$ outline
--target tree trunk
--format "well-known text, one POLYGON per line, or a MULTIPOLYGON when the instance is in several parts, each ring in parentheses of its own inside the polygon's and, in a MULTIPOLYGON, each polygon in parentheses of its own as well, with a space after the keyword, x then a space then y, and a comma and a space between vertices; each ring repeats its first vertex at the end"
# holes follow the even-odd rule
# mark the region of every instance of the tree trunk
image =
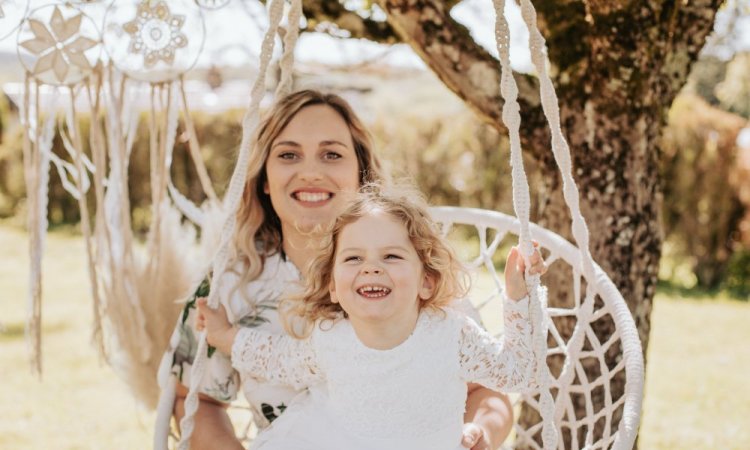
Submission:
MULTIPOLYGON (((647 349, 653 296, 657 280, 662 236, 659 218, 661 194, 658 176, 659 145, 668 109, 682 85, 710 30, 721 0, 700 0, 691 2, 591 0, 583 2, 536 0, 540 28, 547 41, 552 76, 560 102, 562 127, 572 152, 575 178, 581 193, 581 207, 591 232, 591 254, 619 288, 635 319, 645 354, 647 349)), ((499 130, 506 130, 500 120, 502 104, 499 94, 499 63, 479 49, 461 26, 452 20, 444 3, 438 0, 379 0, 391 24, 403 40, 409 43, 446 85, 499 130)), ((535 156, 545 181, 539 212, 541 225, 570 238, 570 217, 562 200, 560 177, 549 149, 550 143, 533 78, 518 76, 523 117, 522 136, 525 149, 535 156)), ((550 305, 573 305, 566 284, 547 281, 548 286, 561 287, 550 293, 550 305)), ((623 394, 624 373, 610 382, 614 400, 623 394)), ((605 321, 594 328, 598 336, 611 335, 614 323, 605 321)), ((572 331, 573 323, 556 322, 558 329, 572 331)), ((608 364, 622 356, 614 347, 608 364)), ((570 448, 570 435, 563 430, 566 448, 570 448)), ((519 420, 535 420, 527 410, 519 420)), ((585 415, 583 403, 575 415, 585 415)), ((552 367, 553 373, 559 373, 559 367, 552 367)), ((552 272, 551 277, 564 277, 552 272)))

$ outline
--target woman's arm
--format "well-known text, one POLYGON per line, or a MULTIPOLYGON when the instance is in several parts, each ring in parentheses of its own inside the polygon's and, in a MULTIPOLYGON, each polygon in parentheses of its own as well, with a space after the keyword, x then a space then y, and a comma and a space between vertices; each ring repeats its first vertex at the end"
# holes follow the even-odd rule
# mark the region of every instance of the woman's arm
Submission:
MULTIPOLYGON (((199 405, 194 417, 194 428, 190 442, 190 450, 210 450, 219 448, 223 450, 244 450, 242 444, 235 435, 234 429, 226 410, 228 405, 199 393, 199 405)), ((188 389, 178 382, 176 390, 176 398, 173 413, 178 425, 185 413, 184 407, 188 389)))
POLYGON ((478 384, 469 384, 464 421, 464 438, 462 442, 464 447, 474 450, 493 450, 499 448, 509 435, 513 425, 513 411, 511 401, 506 395, 493 391, 478 384))

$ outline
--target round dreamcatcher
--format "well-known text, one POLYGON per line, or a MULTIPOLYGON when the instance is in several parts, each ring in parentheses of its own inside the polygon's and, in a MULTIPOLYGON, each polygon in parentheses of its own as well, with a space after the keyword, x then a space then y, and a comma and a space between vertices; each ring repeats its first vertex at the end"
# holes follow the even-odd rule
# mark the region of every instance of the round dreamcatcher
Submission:
POLYGON ((22 24, 18 34, 18 53, 20 61, 33 78, 42 83, 54 85, 71 85, 79 82, 91 74, 99 59, 101 51, 101 39, 94 21, 80 10, 69 5, 48 5, 33 10, 22 24))
POLYGON ((173 80, 193 67, 197 60, 203 47, 205 36, 205 27, 200 7, 190 0, 151 1, 129 0, 112 2, 105 15, 103 30, 103 40, 105 48, 115 66, 132 78, 150 82, 163 82, 173 80))

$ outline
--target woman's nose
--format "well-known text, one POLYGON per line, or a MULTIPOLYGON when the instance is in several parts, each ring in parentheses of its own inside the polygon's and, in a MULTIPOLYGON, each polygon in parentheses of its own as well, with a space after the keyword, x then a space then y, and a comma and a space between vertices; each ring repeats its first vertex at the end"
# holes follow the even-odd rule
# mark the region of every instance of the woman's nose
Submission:
POLYGON ((317 162, 310 161, 312 162, 306 162, 301 169, 299 174, 299 178, 304 181, 317 181, 322 179, 322 172, 317 162))

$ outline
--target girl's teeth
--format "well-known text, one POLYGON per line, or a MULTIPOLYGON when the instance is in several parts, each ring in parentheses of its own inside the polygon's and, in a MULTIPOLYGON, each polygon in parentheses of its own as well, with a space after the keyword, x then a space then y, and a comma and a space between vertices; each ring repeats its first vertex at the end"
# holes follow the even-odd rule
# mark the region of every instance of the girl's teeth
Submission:
POLYGON ((381 297, 386 295, 390 293, 390 289, 383 287, 367 286, 359 289, 360 294, 371 297, 381 297))
POLYGON ((330 197, 328 193, 316 193, 302 192, 298 192, 296 196, 297 196, 298 200, 306 202, 318 202, 326 200, 330 197))

